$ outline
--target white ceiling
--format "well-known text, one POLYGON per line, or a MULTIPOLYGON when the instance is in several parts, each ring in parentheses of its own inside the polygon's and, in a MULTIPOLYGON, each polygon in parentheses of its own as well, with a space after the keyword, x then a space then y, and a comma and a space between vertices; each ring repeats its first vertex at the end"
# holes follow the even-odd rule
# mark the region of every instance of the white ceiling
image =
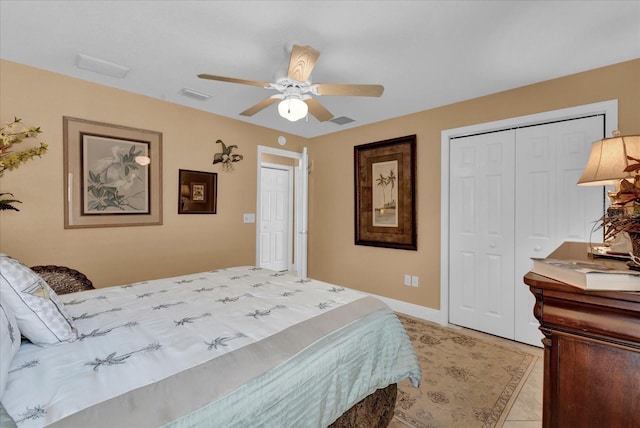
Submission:
POLYGON ((0 0, 0 57, 17 62, 187 106, 308 138, 407 114, 640 57, 640 1, 216 1, 24 1, 0 0), (285 47, 293 43, 312 46, 321 53, 310 79, 318 83, 376 83, 386 87, 382 98, 325 96, 317 99, 337 117, 346 116, 356 121, 342 126, 329 122, 320 123, 312 116, 294 123, 278 117, 276 104, 247 119, 238 113, 277 92, 257 87, 199 79, 196 74, 205 73, 268 82, 285 74, 289 59, 285 47), (125 78, 113 78, 75 67, 76 54, 84 54, 131 68, 125 78), (180 94, 184 87, 213 95, 204 102, 180 94))

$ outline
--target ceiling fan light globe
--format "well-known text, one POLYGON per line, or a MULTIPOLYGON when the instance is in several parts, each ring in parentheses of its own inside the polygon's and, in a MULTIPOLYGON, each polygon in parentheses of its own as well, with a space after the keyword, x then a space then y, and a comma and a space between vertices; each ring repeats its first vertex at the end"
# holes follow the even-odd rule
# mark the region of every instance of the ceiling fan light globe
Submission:
POLYGON ((308 114, 308 107, 305 102, 298 98, 288 97, 281 101, 278 105, 278 109, 280 116, 288 120, 293 122, 303 118, 308 114))

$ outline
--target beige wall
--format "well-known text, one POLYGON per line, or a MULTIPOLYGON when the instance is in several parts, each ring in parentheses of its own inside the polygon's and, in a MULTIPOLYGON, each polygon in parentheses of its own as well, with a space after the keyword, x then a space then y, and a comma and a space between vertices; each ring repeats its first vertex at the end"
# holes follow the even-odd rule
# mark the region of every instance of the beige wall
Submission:
POLYGON ((309 276, 376 294, 437 309, 440 301, 440 157, 441 131, 459 127, 614 99, 619 99, 619 129, 625 134, 640 133, 640 60, 625 63, 524 87, 346 131, 317 138, 312 141, 310 155, 313 167, 310 179, 309 276), (417 134, 417 212, 418 252, 354 245, 354 209, 353 146, 411 134, 417 134), (403 286, 404 273, 419 276, 420 286, 416 288, 403 286))
MULTIPOLYGON (((5 61, 0 61, 0 122, 5 123, 18 115, 28 124, 43 127, 42 140, 50 144, 47 154, 5 174, 0 183, 0 192, 12 192, 22 201, 21 212, 0 212, 0 251, 21 259, 28 264, 60 264, 74 267, 86 273, 100 287, 233 265, 253 264, 255 259, 255 226, 242 223, 242 213, 255 212, 256 190, 256 145, 277 146, 278 132, 172 104, 5 61), (163 192, 164 224, 160 226, 63 230, 62 117, 66 115, 80 118, 163 132, 163 192), (219 173, 218 215, 177 215, 177 175, 180 168, 219 173), (211 164, 217 139, 240 146, 238 152, 246 157, 230 175, 211 164)), ((463 102, 309 140, 287 134, 287 150, 298 151, 307 144, 312 164, 310 177, 309 276, 337 283, 376 294, 433 308, 439 308, 440 270, 440 131, 447 129, 613 99, 619 99, 619 127, 624 134, 640 133, 640 60, 625 63, 463 102), (418 251, 407 251, 354 245, 353 146, 410 134, 417 134, 417 175, 418 251), (405 273, 419 276, 421 285, 417 289, 401 285, 405 273)))
MULTIPOLYGON (((25 124, 42 127, 41 140, 49 144, 49 150, 43 157, 32 160, 13 171, 6 172, 0 182, 0 192, 11 192, 24 203, 17 205, 21 212, 0 211, 0 250, 29 264, 58 264, 73 267, 87 274, 97 286, 106 286, 205 270, 220 267, 255 263, 255 224, 243 224, 243 213, 255 213, 256 195, 257 145, 280 147, 277 143, 278 132, 169 103, 6 61, 0 61, 0 120, 4 125, 16 116, 22 118, 25 124), (62 116, 67 116, 163 132, 163 225, 89 229, 63 229, 63 151, 62 116), (218 172, 218 213, 214 215, 177 215, 178 169, 218 172), (224 173, 219 165, 212 165, 213 155, 221 150, 217 138, 240 147, 233 152, 244 155, 244 160, 236 164, 233 173, 224 173)), ((304 139, 286 134, 286 150, 300 151, 304 139)))

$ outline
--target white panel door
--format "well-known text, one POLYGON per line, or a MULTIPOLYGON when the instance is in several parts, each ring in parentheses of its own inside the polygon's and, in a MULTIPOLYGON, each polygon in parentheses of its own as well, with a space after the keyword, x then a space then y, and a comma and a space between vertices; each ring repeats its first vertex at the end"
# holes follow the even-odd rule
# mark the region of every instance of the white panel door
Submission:
POLYGON ((513 279, 514 271, 514 205, 513 201, 514 187, 514 150, 515 131, 509 130, 468 137, 458 138, 451 141, 450 150, 450 263, 449 276, 450 280, 449 315, 450 322, 500 336, 514 338, 514 313, 513 309, 514 293, 513 279))
POLYGON ((260 224, 261 230, 260 267, 279 271, 289 269, 291 243, 290 239, 289 220, 291 208, 291 200, 292 196, 291 187, 290 171, 281 169, 261 167, 261 203, 260 224))
POLYGON ((534 318, 532 309, 536 300, 521 279, 532 267, 531 257, 545 257, 565 241, 601 242, 601 232, 591 237, 593 223, 603 214, 603 187, 576 186, 576 184, 587 162, 592 143, 604 137, 604 116, 601 115, 518 129, 516 133, 516 185, 515 202, 516 206, 515 255, 515 340, 541 347, 542 335, 538 328, 540 323, 534 318))

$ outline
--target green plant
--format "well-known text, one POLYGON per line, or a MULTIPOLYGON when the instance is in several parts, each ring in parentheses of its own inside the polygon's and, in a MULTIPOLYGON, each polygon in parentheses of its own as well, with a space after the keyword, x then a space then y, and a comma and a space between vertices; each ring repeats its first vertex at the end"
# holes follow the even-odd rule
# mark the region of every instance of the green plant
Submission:
MULTIPOLYGON (((11 147, 28 139, 34 138, 42 133, 40 127, 27 127, 23 125, 21 119, 14 117, 13 121, 0 128, 0 177, 2 177, 5 171, 10 171, 17 168, 20 165, 36 156, 41 157, 47 150, 47 144, 39 141, 39 146, 16 152, 8 151, 11 147)), ((0 211, 5 210, 11 210, 20 211, 12 204, 17 203, 22 203, 18 200, 1 198, 7 195, 14 196, 10 192, 0 193, 0 211)))

